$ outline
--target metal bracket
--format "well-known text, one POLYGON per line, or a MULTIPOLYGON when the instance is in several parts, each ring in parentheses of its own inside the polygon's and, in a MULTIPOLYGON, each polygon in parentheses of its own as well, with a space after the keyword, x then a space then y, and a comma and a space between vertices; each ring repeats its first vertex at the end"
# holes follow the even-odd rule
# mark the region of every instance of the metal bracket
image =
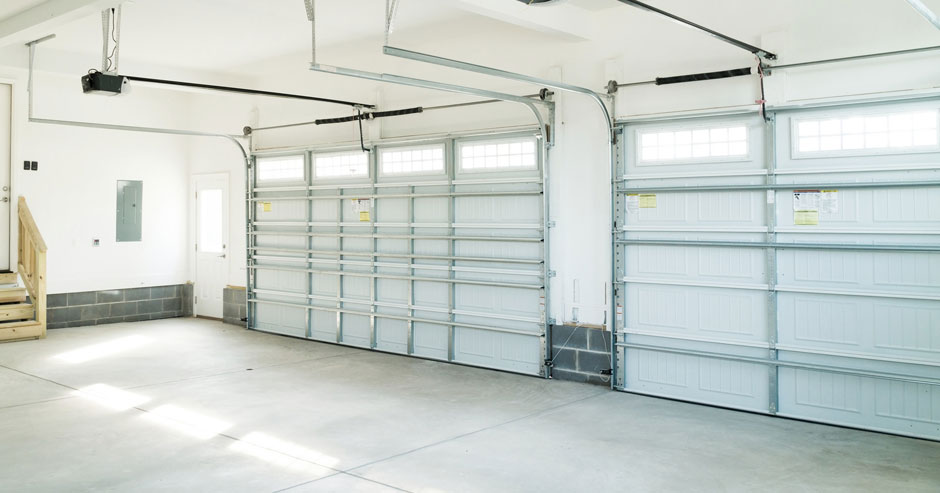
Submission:
POLYGON ((553 270, 549 270, 547 273, 547 277, 551 278, 556 277, 557 273, 553 270))
POLYGON ((554 221, 548 221, 546 224, 546 225, 548 228, 552 228, 556 227, 556 222, 554 221))

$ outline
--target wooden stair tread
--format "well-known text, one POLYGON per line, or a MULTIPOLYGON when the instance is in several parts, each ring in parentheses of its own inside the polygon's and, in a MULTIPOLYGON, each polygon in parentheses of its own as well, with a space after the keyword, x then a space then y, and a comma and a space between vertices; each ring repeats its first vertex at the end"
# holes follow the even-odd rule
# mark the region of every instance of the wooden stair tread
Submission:
POLYGON ((21 302, 25 301, 26 297, 26 289, 22 287, 16 287, 14 288, 0 288, 0 303, 6 303, 21 302))
POLYGON ((34 317, 35 313, 34 305, 30 303, 18 303, 12 304, 0 305, 0 322, 7 320, 18 320, 31 319, 34 317))
POLYGON ((20 340, 31 339, 35 339, 43 337, 43 328, 41 323, 37 321, 24 321, 22 322, 14 322, 0 323, 0 341, 6 341, 10 342, 20 340))
POLYGON ((18 280, 17 272, 8 272, 4 273, 0 272, 0 284, 17 284, 18 280))

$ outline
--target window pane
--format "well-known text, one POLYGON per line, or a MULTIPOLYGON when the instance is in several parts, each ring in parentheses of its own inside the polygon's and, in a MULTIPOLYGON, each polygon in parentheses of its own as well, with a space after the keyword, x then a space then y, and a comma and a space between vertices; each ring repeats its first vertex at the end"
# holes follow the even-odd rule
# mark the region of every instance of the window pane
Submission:
MULTIPOLYGON (((435 145, 404 149, 392 149, 382 150, 380 154, 380 167, 382 175, 411 174, 417 173, 428 174, 438 174, 443 173, 445 164, 444 158, 443 145, 435 145)), ((461 156, 465 159, 470 159, 473 151, 463 148, 461 156)))
POLYGON ((222 202, 223 194, 221 189, 205 189, 199 191, 198 207, 199 209, 199 251, 205 253, 222 253, 224 249, 223 246, 222 202))
POLYGON ((748 156, 748 130, 746 126, 721 126, 701 129, 681 129, 673 131, 658 131, 640 132, 638 140, 641 144, 639 156, 641 162, 666 162, 696 158, 719 158, 748 156))
MULTIPOLYGON (((470 170, 483 169, 490 171, 508 169, 518 169, 535 168, 537 161, 537 151, 535 138, 503 140, 495 142, 479 142, 461 143, 460 160, 458 164, 460 170, 470 170), (466 156, 479 156, 474 160, 466 156)), ((652 152, 657 151, 656 143, 653 144, 652 152)))
POLYGON ((327 154, 316 155, 314 159, 314 173, 317 178, 344 178, 368 176, 368 153, 359 151, 327 154))
POLYGON ((895 149, 915 149, 919 147, 936 147, 940 138, 938 131, 938 110, 930 111, 900 112, 880 115, 859 116, 855 115, 842 118, 831 118, 799 121, 796 125, 799 151, 804 153, 825 152, 854 151, 862 149, 874 150, 895 149))
POLYGON ((304 180, 304 156, 283 156, 281 157, 263 157, 257 159, 257 177, 258 181, 304 180))

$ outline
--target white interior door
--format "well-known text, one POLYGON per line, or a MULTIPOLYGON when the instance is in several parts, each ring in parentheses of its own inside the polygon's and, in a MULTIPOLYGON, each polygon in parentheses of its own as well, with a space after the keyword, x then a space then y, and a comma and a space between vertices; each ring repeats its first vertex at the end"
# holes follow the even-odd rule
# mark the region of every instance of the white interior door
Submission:
POLYGON ((12 86, 8 84, 0 84, 0 191, 0 241, 0 271, 6 271, 10 269, 10 205, 11 201, 10 186, 11 157, 12 101, 12 86))
POLYGON ((223 313, 223 294, 229 270, 228 243, 228 227, 229 223, 228 174, 194 175, 193 182, 195 205, 195 275, 194 286, 195 300, 194 309, 197 316, 221 318, 223 313))

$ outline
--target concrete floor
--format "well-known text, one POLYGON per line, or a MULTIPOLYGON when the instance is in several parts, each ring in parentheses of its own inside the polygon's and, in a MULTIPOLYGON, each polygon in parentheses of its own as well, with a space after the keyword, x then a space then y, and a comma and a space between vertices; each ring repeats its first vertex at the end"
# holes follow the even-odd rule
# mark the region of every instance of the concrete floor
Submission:
POLYGON ((629 491, 940 491, 940 443, 830 427, 607 391, 599 387, 513 375, 262 334, 219 323, 189 318, 50 331, 47 340, 0 345, 0 491, 227 491, 289 492, 629 491))

